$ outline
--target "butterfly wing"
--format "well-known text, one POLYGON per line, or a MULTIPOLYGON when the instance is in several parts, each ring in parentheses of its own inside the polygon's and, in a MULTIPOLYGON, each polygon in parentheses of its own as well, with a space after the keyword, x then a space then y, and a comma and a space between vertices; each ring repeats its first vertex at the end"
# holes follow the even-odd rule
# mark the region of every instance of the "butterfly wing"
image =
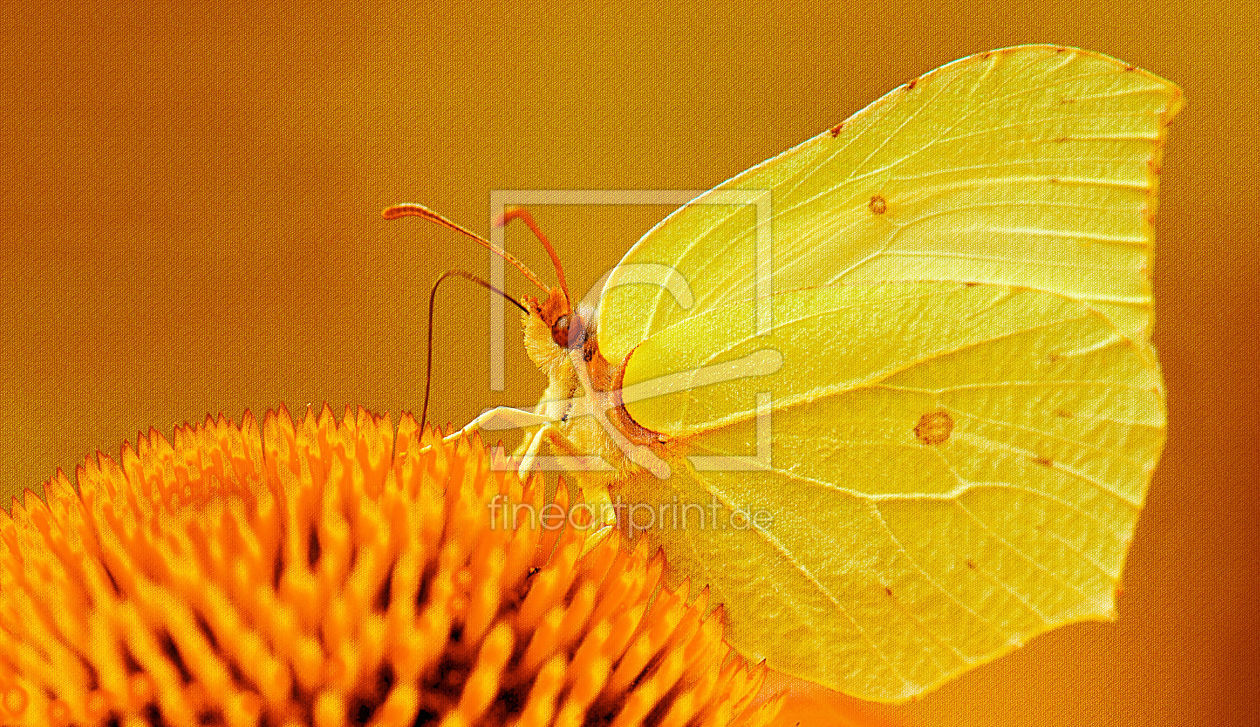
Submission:
POLYGON ((894 91, 840 126, 748 171, 674 213, 645 236, 610 277, 600 301, 599 344, 609 361, 623 361, 628 413, 641 425, 671 437, 673 477, 665 481, 641 474, 620 483, 624 498, 645 504, 694 503, 719 513, 764 512, 773 522, 759 527, 656 527, 647 533, 666 550, 675 576, 709 584, 728 611, 733 645, 781 670, 867 699, 905 700, 1060 623, 1112 615, 1116 582, 1164 435, 1163 385, 1149 342, 1151 228, 1158 163, 1166 127, 1181 102, 1175 85, 1101 55, 1041 46, 1007 49, 954 62, 894 91), (642 263, 671 265, 692 295, 676 297, 659 285, 630 284, 642 263), (750 365, 760 351, 773 351, 783 361, 774 374, 750 365), (651 397, 664 381, 672 392, 651 397))
POLYGON ((890 280, 948 280, 998 283, 1037 288, 1073 297, 1111 317, 1128 336, 1146 341, 1150 322, 1150 229, 1162 143, 1168 123, 1180 104, 1180 90, 1161 78, 1096 53, 1046 46, 1022 46, 955 61, 893 91, 838 126, 735 177, 665 218, 630 250, 604 286, 600 303, 599 344, 607 360, 616 363, 653 332, 728 303, 784 290, 848 282, 890 280), (658 285, 630 284, 642 263, 670 265, 690 288, 689 308, 658 285))
POLYGON ((1111 616, 1122 563, 1165 431, 1159 372, 1113 321, 1071 298, 1026 288, 948 283, 877 283, 808 289, 773 295, 774 325, 756 336, 741 303, 718 308, 648 338, 629 356, 625 392, 647 397, 627 404, 628 413, 648 429, 674 433, 672 476, 664 481, 646 474, 624 480, 615 494, 650 508, 633 524, 664 549, 674 575, 707 584, 728 612, 730 642, 749 658, 765 658, 773 668, 864 698, 893 702, 909 698, 1060 623, 1111 616), (783 360, 776 374, 711 377, 708 372, 733 370, 767 352, 783 360), (692 381, 655 397, 651 388, 678 375, 692 381))

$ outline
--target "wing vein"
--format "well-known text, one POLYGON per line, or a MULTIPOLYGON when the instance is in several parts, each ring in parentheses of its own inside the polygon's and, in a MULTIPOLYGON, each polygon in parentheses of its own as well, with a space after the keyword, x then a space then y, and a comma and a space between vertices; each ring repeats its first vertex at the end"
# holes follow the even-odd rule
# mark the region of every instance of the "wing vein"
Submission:
MULTIPOLYGON (((780 540, 754 521, 751 525, 754 532, 777 552, 781 558, 796 570, 822 594, 831 602, 838 612, 842 613, 864 640, 870 650, 878 656, 895 676, 901 680, 906 687, 913 687, 912 683, 875 642, 867 631, 837 597, 819 580, 815 574, 798 561, 780 540)), ((710 481, 697 478, 703 485, 705 489, 729 511, 733 512, 734 508, 726 494, 710 481)))

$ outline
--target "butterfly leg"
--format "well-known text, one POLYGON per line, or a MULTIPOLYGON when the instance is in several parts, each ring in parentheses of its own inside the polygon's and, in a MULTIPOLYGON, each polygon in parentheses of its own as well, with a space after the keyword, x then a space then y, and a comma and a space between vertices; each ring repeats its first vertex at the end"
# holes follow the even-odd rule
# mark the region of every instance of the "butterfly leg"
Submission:
POLYGON ((518 475, 523 479, 527 477, 533 468, 535 460, 541 447, 549 432, 555 433, 555 426, 549 422, 543 425, 529 438, 528 443, 524 448, 518 468, 518 475))
POLYGON ((496 407, 485 411, 471 421, 456 433, 443 438, 449 440, 476 430, 489 431, 499 431, 526 428, 553 423, 553 418, 533 412, 509 407, 496 407))
MULTIPOLYGON (((540 427, 539 431, 527 438, 535 452, 538 446, 532 443, 541 440, 541 433, 553 425, 554 418, 534 412, 507 407, 496 407, 485 411, 460 429, 442 438, 446 442, 453 441, 477 431, 503 431, 513 429, 524 429, 532 427, 540 427)), ((523 463, 517 470, 523 478, 528 474, 529 466, 523 463)))

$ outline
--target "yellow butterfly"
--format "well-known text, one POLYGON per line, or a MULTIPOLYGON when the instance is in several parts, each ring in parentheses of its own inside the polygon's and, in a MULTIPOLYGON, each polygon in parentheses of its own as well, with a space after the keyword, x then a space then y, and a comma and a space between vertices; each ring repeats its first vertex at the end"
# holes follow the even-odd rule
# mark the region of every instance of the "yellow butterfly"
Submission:
MULTIPOLYGON (((1116 584, 1165 434, 1164 391, 1151 342, 1151 227, 1161 149, 1181 91, 1167 81, 1100 54, 1060 47, 1021 46, 961 59, 899 87, 846 121, 721 185, 671 214, 635 244, 587 305, 572 300, 562 274, 544 300, 524 300, 525 346, 551 383, 534 413, 493 409, 469 427, 535 426, 522 452, 521 471, 560 467, 608 524, 647 538, 664 550, 675 582, 688 578, 726 608, 729 641, 749 659, 765 659, 772 668, 869 700, 905 701, 1062 623, 1113 616, 1116 584)), ((452 224, 408 205, 386 215, 420 214, 452 224)))

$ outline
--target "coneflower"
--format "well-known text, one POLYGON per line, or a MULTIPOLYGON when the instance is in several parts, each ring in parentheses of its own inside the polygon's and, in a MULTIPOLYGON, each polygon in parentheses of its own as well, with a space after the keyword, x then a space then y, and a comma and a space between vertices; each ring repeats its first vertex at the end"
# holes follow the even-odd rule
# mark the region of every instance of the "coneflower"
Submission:
MULTIPOLYGON (((687 591, 660 588, 661 559, 620 544, 615 536, 589 543, 586 528, 550 528, 542 512, 542 482, 493 469, 477 437, 444 440, 405 415, 397 425, 361 410, 338 421, 327 408, 294 426, 286 411, 268 412, 260 426, 248 412, 239 426, 221 418, 175 429, 171 442, 155 431, 122 449, 118 460, 99 454, 78 467, 78 492, 61 472, 45 486, 45 502, 29 491, 0 522, 0 721, 6 725, 267 725, 271 726, 400 725, 763 725, 773 718, 778 701, 757 701, 765 668, 749 668, 723 643, 720 612, 708 613, 705 592, 689 603, 687 591)), ((555 502, 565 508, 563 486, 555 502)))

